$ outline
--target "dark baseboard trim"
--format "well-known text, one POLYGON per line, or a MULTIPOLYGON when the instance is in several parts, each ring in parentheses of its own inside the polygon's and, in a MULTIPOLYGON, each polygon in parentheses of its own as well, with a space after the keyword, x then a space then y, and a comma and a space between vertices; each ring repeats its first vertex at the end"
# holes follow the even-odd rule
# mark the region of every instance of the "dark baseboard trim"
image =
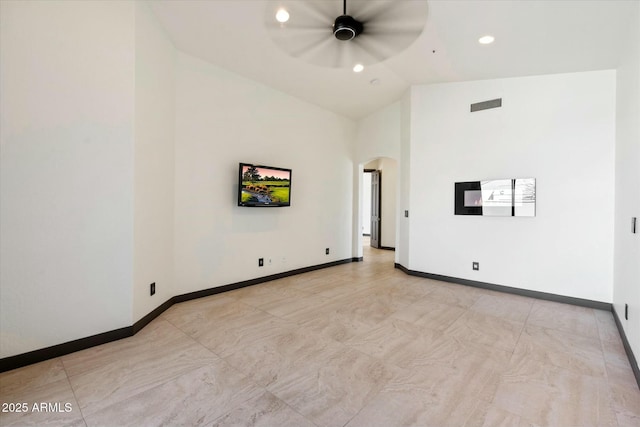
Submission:
POLYGON ((363 257, 362 256, 360 257, 354 257, 351 259, 353 263, 354 262, 361 262, 363 261, 363 257))
POLYGON ((381 246, 377 249, 387 250, 394 251, 395 251, 395 247, 381 246))
POLYGON ((362 261, 362 257, 354 257, 345 259, 297 269, 285 272, 203 290, 175 296, 169 299, 131 326, 125 327, 45 348, 0 359, 0 373, 15 369, 61 356, 114 341, 133 336, 174 304, 237 289, 316 270, 348 263, 362 261))
POLYGON ((275 280, 320 269, 326 268, 353 262, 353 258, 349 259, 346 259, 297 269, 271 275, 225 285, 217 287, 211 288, 180 295, 174 297, 174 303, 177 303, 226 292, 275 280))
POLYGON ((129 326, 118 329, 56 345, 41 349, 36 350, 21 354, 0 359, 0 373, 21 367, 51 359, 99 345, 132 336, 133 334, 133 327, 129 326))
POLYGON ((569 304, 608 311, 611 311, 612 304, 603 302, 585 299, 566 296, 536 291, 518 288, 459 278, 410 270, 400 264, 395 263, 395 267, 407 274, 420 277, 474 287, 540 299, 569 304))
POLYGON ((132 327, 132 335, 136 334, 141 330, 148 324, 160 315, 169 308, 175 303, 175 297, 172 297, 156 308, 134 324, 132 327))
POLYGON ((612 305, 611 310, 624 347, 626 353, 628 358, 633 372, 638 386, 640 389, 640 369, 634 354, 631 348, 618 315, 615 309, 615 306, 612 305))

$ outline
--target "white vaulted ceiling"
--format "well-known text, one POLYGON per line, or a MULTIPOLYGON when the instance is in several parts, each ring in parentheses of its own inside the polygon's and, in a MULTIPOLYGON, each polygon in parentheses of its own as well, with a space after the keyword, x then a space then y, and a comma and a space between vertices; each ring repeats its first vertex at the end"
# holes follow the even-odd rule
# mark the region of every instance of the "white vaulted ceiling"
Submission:
MULTIPOLYGON (((349 68, 341 69, 322 67, 289 56, 273 42, 267 30, 267 8, 273 8, 275 0, 153 0, 148 3, 178 49, 236 73, 348 117, 359 119, 399 99, 410 85, 584 71, 617 68, 625 38, 635 21, 630 11, 637 0, 568 0, 498 0, 413 0, 427 3, 428 15, 424 31, 409 48, 380 63, 367 66, 363 72, 355 73, 349 68), (490 45, 479 45, 478 38, 487 34, 493 35, 496 41, 490 45)), ((319 0, 325 3, 335 3, 336 17, 342 13, 342 0, 319 0)), ((328 22, 327 37, 332 37, 330 27, 333 22, 328 22)), ((349 12, 357 18, 357 9, 349 12)))

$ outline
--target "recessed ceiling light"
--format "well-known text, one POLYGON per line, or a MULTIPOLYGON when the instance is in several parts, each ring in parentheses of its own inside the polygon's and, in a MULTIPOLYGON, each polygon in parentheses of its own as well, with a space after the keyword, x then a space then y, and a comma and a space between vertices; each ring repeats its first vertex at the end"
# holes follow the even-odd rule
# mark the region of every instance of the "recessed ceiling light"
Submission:
POLYGON ((364 70, 364 66, 361 64, 357 64, 353 67, 353 71, 357 73, 362 72, 364 70))
POLYGON ((276 20, 281 23, 284 23, 288 21, 290 16, 288 12, 284 9, 282 9, 282 8, 278 10, 276 14, 276 20))
POLYGON ((493 43, 495 39, 493 36, 489 35, 485 35, 485 36, 479 38, 478 41, 481 44, 489 44, 493 43))

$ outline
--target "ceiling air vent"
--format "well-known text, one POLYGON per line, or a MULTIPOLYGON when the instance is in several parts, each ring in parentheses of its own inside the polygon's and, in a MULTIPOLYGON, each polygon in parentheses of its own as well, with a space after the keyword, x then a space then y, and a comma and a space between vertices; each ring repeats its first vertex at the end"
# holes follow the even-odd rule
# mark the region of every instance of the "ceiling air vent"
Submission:
POLYGON ((489 109, 493 108, 497 108, 502 106, 502 98, 497 98, 499 99, 495 99, 476 103, 472 104, 471 105, 470 111, 473 112, 489 109))

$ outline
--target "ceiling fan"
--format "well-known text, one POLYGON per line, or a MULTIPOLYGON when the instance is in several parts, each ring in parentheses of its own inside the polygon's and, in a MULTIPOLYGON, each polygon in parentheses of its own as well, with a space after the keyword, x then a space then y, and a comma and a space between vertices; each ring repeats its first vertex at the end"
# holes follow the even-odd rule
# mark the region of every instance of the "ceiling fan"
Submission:
POLYGON ((266 14, 267 29, 274 42, 288 54, 316 65, 337 68, 353 68, 357 63, 362 66, 381 62, 401 52, 414 42, 422 32, 425 24, 428 9, 426 0, 349 0, 343 0, 341 9, 339 0, 292 0, 276 2, 269 1, 266 14))

